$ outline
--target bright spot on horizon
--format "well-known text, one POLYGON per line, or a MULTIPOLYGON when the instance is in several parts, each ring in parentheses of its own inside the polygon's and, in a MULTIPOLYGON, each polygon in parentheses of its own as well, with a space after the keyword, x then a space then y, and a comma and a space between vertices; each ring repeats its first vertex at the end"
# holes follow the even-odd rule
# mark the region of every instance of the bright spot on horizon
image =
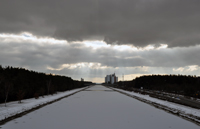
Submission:
POLYGON ((9 41, 18 42, 26 41, 40 43, 55 44, 65 44, 69 43, 65 40, 60 40, 50 37, 41 37, 41 38, 34 35, 28 32, 23 32, 19 34, 12 34, 4 33, 0 33, 0 41, 1 39, 2 38, 4 42, 11 42, 9 41))
POLYGON ((86 47, 91 47, 95 49, 100 48, 112 48, 116 50, 122 51, 126 50, 130 50, 134 51, 139 50, 137 48, 130 45, 123 45, 109 44, 105 43, 107 42, 101 41, 95 40, 97 41, 83 41, 84 45, 88 46, 86 47))
POLYGON ((83 68, 86 69, 84 68, 97 69, 103 69, 108 68, 108 66, 104 66, 100 63, 90 62, 91 63, 85 62, 80 62, 82 63, 68 64, 63 64, 58 68, 53 68, 49 66, 46 68, 50 70, 54 70, 59 71, 65 69, 63 68, 74 69, 78 68, 79 69, 83 68))
POLYGON ((104 47, 108 47, 107 48, 111 46, 111 45, 108 44, 103 41, 99 41, 97 40, 95 41, 83 41, 83 44, 87 46, 87 47, 91 47, 95 49, 104 47))

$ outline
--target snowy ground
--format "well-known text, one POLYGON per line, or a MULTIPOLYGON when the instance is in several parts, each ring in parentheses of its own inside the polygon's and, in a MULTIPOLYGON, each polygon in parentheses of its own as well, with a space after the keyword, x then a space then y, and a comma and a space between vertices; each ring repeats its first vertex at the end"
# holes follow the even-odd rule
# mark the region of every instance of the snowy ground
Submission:
POLYGON ((113 90, 102 86, 94 86, 73 95, 51 104, 29 113, 12 121, 8 122, 0 127, 0 128, 5 129, 56 129, 54 128, 61 129, 119 129, 168 129, 199 129, 199 126, 191 122, 171 114, 147 104, 113 90))
POLYGON ((23 112, 39 106, 50 102, 60 98, 74 93, 83 89, 85 88, 80 88, 78 89, 72 90, 64 92, 59 92, 56 94, 52 95, 44 96, 44 98, 41 97, 38 99, 33 98, 31 99, 22 100, 22 103, 18 103, 18 101, 11 102, 7 103, 7 107, 6 108, 4 104, 0 104, 0 121, 5 119, 6 118, 10 117, 23 112))
POLYGON ((158 106, 163 109, 165 109, 170 112, 175 113, 180 116, 187 118, 198 123, 200 123, 200 110, 198 109, 193 108, 186 106, 170 102, 154 98, 150 97, 149 95, 145 95, 133 92, 127 91, 121 89, 111 88, 113 89, 124 93, 134 97, 140 100, 142 100, 148 103, 152 103, 154 105, 158 106))

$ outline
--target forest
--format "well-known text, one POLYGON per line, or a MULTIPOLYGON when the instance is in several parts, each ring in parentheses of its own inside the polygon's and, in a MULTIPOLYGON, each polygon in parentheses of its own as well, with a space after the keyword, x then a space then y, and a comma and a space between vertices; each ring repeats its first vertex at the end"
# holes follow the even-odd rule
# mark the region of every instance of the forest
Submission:
POLYGON ((32 71, 22 68, 15 68, 8 66, 4 68, 0 65, 0 103, 19 100, 17 101, 21 102, 22 99, 35 98, 43 97, 45 95, 52 95, 58 93, 56 92, 61 92, 77 88, 85 87, 84 82, 74 80, 69 77, 57 75, 48 74, 32 71))
POLYGON ((154 90, 167 92, 172 93, 181 94, 187 96, 193 97, 200 98, 200 77, 193 76, 189 75, 148 75, 144 76, 138 77, 130 81, 126 81, 122 82, 123 81, 118 82, 118 87, 121 88, 128 90, 131 90, 132 88, 136 88, 138 89, 142 87, 145 90, 154 90))

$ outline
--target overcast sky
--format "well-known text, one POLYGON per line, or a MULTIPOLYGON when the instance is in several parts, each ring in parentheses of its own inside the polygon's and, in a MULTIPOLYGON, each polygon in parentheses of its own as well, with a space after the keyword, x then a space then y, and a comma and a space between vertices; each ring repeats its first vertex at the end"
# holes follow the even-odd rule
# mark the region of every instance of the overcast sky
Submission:
POLYGON ((64 75, 71 77, 77 80, 83 79, 95 82, 103 82, 106 75, 116 73, 121 81, 123 73, 125 76, 125 80, 131 80, 138 76, 149 74, 175 74, 200 75, 200 0, 47 0, 43 1, 39 0, 1 0, 0 5, 0 65, 5 66, 23 67, 34 71, 64 75))

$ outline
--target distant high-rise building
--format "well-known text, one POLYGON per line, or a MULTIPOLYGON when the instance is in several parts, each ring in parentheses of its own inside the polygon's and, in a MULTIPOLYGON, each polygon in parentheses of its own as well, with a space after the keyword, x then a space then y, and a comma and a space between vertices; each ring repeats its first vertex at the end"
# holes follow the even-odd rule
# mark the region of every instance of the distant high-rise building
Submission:
POLYGON ((118 82, 118 77, 115 76, 115 72, 114 74, 108 75, 105 77, 105 83, 109 84, 113 84, 117 82, 118 82))

